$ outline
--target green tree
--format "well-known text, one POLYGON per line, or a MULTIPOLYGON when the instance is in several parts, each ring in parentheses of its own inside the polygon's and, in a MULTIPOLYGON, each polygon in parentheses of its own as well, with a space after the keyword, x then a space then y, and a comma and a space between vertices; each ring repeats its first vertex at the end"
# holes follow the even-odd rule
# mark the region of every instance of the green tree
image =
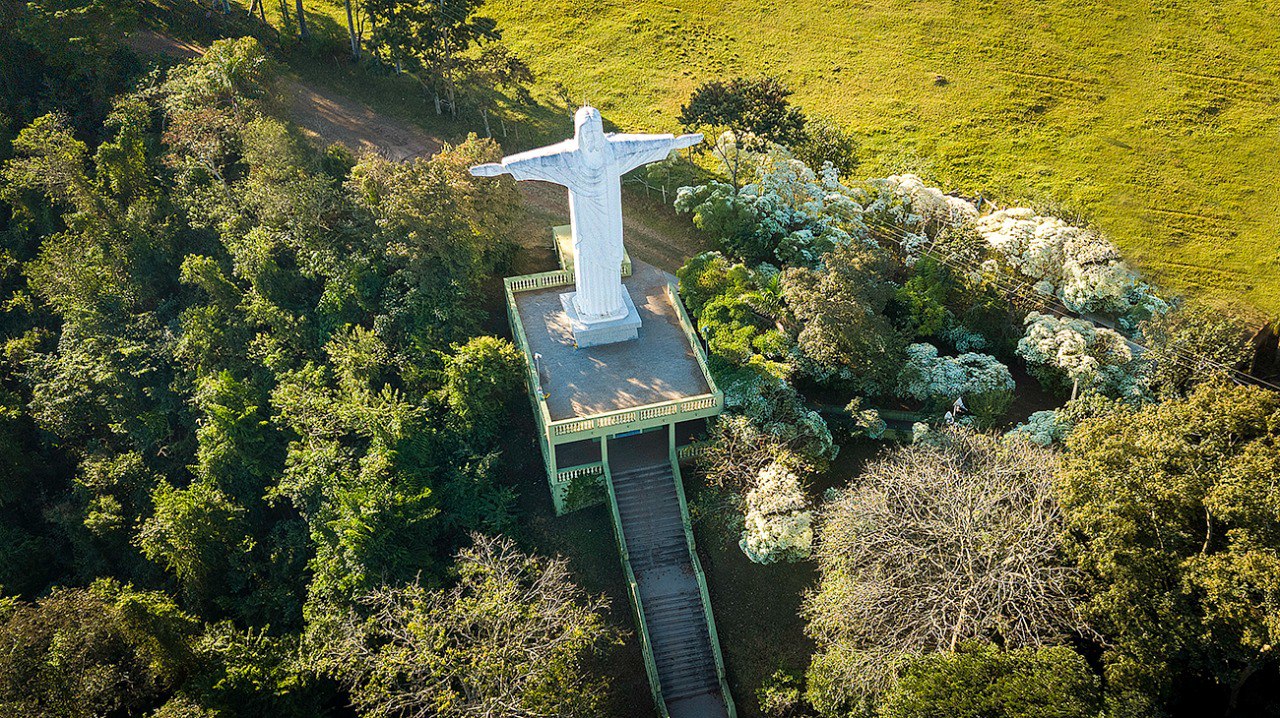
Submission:
POLYGON ((168 75, 164 84, 164 102, 166 111, 173 115, 203 107, 233 110, 244 120, 261 110, 276 74, 276 67, 257 40, 251 37, 216 40, 202 56, 174 68, 168 75))
POLYGON ((1067 647, 1024 648, 1005 651, 991 644, 969 643, 954 651, 929 654, 911 660, 898 681, 886 694, 876 713, 881 718, 1095 718, 1100 715, 1101 701, 1100 681, 1082 657, 1067 647))
POLYGON ((216 487, 242 506, 253 511, 260 511, 261 498, 283 467, 285 442, 279 432, 269 424, 269 394, 250 381, 238 381, 227 371, 204 378, 199 384, 194 399, 199 404, 200 414, 194 471, 198 480, 216 487))
POLYGON ((895 293, 896 303, 905 311, 907 328, 919 336, 938 336, 955 324, 955 318, 948 305, 953 303, 953 296, 959 289, 952 275, 952 270, 944 264, 929 256, 919 257, 912 267, 912 275, 895 293))
POLYGON ((460 551, 456 559, 457 585, 448 590, 429 591, 418 585, 373 590, 359 600, 363 612, 339 616, 315 634, 318 664, 348 685, 354 704, 368 716, 431 715, 438 717, 508 715, 598 716, 606 683, 583 670, 583 660, 617 638, 602 616, 608 605, 603 597, 589 597, 572 582, 564 560, 546 560, 520 553, 510 540, 476 535, 472 547, 460 551))
POLYGON ((777 260, 775 255, 780 236, 762 226, 760 214, 750 199, 741 195, 735 185, 712 181, 695 187, 683 187, 678 191, 674 206, 677 211, 691 213, 694 226, 709 235, 729 254, 751 264, 777 260))
POLYGON ((156 703, 161 696, 181 683, 192 660, 192 643, 200 625, 163 593, 142 591, 104 579, 89 588, 59 588, 33 604, 4 598, 0 605, 0 712, 16 718, 88 718, 116 714, 135 714, 156 703))
POLYGON ((1127 716, 1159 711, 1162 700, 1203 702, 1208 695, 1229 714, 1239 706, 1247 686, 1274 680, 1273 646, 1280 640, 1280 520, 1276 505, 1280 470, 1280 397, 1263 389, 1206 383, 1186 397, 1136 409, 1119 407, 1104 416, 1081 421, 1069 438, 1060 480, 1064 513, 1072 538, 1071 551, 1090 582, 1089 614, 1112 646, 1107 656, 1111 678, 1127 716), (1220 694, 1190 688, 1206 677, 1219 685, 1220 694))
POLYGON ((1187 302, 1165 313, 1155 315, 1139 325, 1139 331, 1149 350, 1143 357, 1152 363, 1151 382, 1163 398, 1184 395, 1200 384, 1217 379, 1230 379, 1232 370, 1248 371, 1254 354, 1250 333, 1246 326, 1230 315, 1196 302, 1187 302))
POLYGON ((726 80, 712 80, 704 83, 694 90, 687 103, 683 105, 678 119, 686 129, 713 128, 727 128, 739 135, 748 133, 762 139, 789 147, 800 145, 806 138, 806 120, 799 108, 791 106, 789 99, 792 91, 775 78, 766 76, 757 78, 737 77, 726 80))
POLYGON ((316 553, 311 562, 313 574, 309 592, 312 601, 343 603, 383 582, 408 580, 421 572, 433 578, 441 572, 439 546, 444 526, 439 519, 439 500, 432 488, 441 456, 438 430, 429 425, 426 411, 386 384, 374 389, 334 386, 330 373, 320 366, 311 365, 285 375, 271 397, 280 419, 299 437, 288 445, 285 473, 271 496, 286 499, 307 522, 316 553))
POLYGON ((754 283, 751 272, 743 263, 733 264, 718 252, 704 252, 690 259, 677 271, 680 295, 689 311, 696 316, 701 315, 704 307, 713 299, 724 294, 737 294, 749 289, 754 283))
POLYGON ((461 345, 453 345, 451 353, 443 357, 443 389, 445 401, 458 421, 460 433, 477 447, 486 446, 496 438, 502 421, 512 408, 512 401, 523 384, 524 360, 517 348, 507 340, 482 335, 461 345))
POLYGON ((466 170, 471 165, 500 158, 502 152, 495 142, 471 137, 459 146, 445 149, 430 159, 420 158, 402 164, 371 156, 363 158, 351 172, 345 188, 357 207, 368 213, 374 226, 369 253, 378 271, 375 328, 397 355, 396 359, 408 384, 422 390, 432 383, 430 370, 440 369, 438 348, 469 339, 478 327, 481 282, 509 260, 514 247, 511 240, 521 204, 512 181, 475 178, 466 170))
POLYGON ((438 115, 447 107, 451 115, 456 116, 458 83, 472 62, 465 54, 473 46, 500 39, 501 35, 494 20, 477 14, 484 0, 438 0, 431 2, 420 0, 368 0, 367 7, 373 27, 371 38, 376 56, 396 66, 397 70, 412 72, 432 94, 438 115))
POLYGON ((216 599, 241 588, 245 579, 243 568, 244 556, 253 544, 243 517, 246 510, 209 481, 199 481, 184 489, 176 488, 166 482, 159 483, 153 494, 154 513, 139 530, 136 541, 147 559, 160 563, 177 577, 187 597, 199 606, 206 607, 216 599))
POLYGON ((122 2, 81 0, 52 0, 38 3, 0 2, 0 58, 5 58, 0 73, 0 114, 20 125, 57 108, 69 114, 77 128, 96 136, 115 95, 126 89, 130 81, 143 70, 142 63, 119 42, 136 23, 136 12, 130 4, 122 2))
POLYGON ((802 141, 791 148, 797 157, 813 168, 820 169, 829 162, 837 171, 842 178, 850 178, 859 166, 859 143, 853 133, 841 127, 833 120, 819 117, 806 117, 802 141))
MULTIPOLYGON (((0 583, 6 591, 45 598, 32 605, 7 600, 0 617, 19 616, 32 644, 0 655, 0 713, 55 715, 315 715, 341 700, 333 683, 299 661, 299 630, 306 618, 354 606, 354 597, 419 578, 429 587, 448 583, 450 557, 471 530, 501 531, 511 524, 512 491, 496 482, 500 414, 521 379, 520 357, 508 343, 478 334, 484 286, 512 254, 519 202, 512 181, 473 178, 466 168, 501 155, 495 142, 472 140, 406 165, 314 150, 270 101, 274 68, 256 40, 219 40, 202 58, 156 72, 102 111, 69 104, 74 114, 44 114, 44 101, 0 97, 0 535, 0 583), (156 611, 140 611, 142 601, 55 587, 103 575, 180 588, 180 602, 148 592, 156 611), (203 631, 186 617, 180 646, 162 655, 151 648, 178 606, 214 623, 203 631)), ((70 32, 88 31, 80 21, 111 5, 56 2, 21 9, 15 30, 13 2, 0 5, 0 48, 29 47, 33 63, 44 62, 22 22, 63 17, 70 32)), ((2 57, 0 89, 32 79, 2 57)), ((90 56, 101 37, 75 39, 90 56)))
POLYGON ((841 380, 852 384, 861 391, 875 393, 890 389, 903 362, 906 341, 883 314, 891 295, 891 286, 882 279, 885 257, 875 249, 849 244, 840 246, 824 256, 825 268, 820 271, 804 268, 789 269, 783 275, 782 288, 787 307, 793 317, 798 345, 816 378, 841 380))
POLYGON ((278 716, 285 718, 305 718, 324 714, 322 701, 333 693, 318 684, 318 678, 310 668, 300 648, 300 637, 296 634, 280 636, 264 630, 241 630, 227 620, 211 625, 194 641, 193 648, 202 670, 187 683, 185 691, 200 698, 196 706, 219 715, 278 716))

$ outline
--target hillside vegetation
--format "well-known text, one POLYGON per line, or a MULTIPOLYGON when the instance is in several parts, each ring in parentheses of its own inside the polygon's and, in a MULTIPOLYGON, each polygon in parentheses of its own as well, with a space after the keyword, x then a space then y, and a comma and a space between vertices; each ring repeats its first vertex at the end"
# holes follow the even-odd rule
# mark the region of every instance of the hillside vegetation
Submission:
POLYGON ((592 102, 622 128, 674 128, 680 105, 696 85, 711 78, 768 73, 783 78, 807 113, 832 117, 861 135, 864 176, 911 169, 948 189, 1005 203, 1029 202, 1079 214, 1110 234, 1128 257, 1154 279, 1175 290, 1204 293, 1231 305, 1243 300, 1270 315, 1280 314, 1280 232, 1271 219, 1280 197, 1280 13, 1263 0, 1120 1, 1103 5, 1065 0, 991 2, 970 0, 681 1, 491 0, 481 11, 496 18, 507 43, 533 66, 542 98, 592 102))

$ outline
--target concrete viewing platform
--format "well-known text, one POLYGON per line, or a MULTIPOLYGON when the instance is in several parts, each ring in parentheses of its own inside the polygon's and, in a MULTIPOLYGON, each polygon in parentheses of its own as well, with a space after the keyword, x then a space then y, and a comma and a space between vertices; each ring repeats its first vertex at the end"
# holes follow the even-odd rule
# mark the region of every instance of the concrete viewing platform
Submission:
MULTIPOLYGON (((571 317, 566 312, 560 296, 574 289, 574 272, 565 268, 503 279, 513 337, 524 358, 526 383, 558 515, 582 506, 583 494, 573 489, 595 483, 605 471, 607 438, 667 428, 674 452, 686 451, 707 420, 723 409, 723 396, 710 373, 701 341, 681 302, 674 277, 640 261, 620 267, 623 286, 641 321, 636 338, 609 344, 576 346, 571 317)), ((572 265, 572 246, 562 247, 558 253, 560 261, 572 265)), ((553 235, 562 239, 565 230, 557 227, 553 235)))
POLYGON ((676 278, 638 260, 623 283, 643 321, 637 339, 612 344, 582 348, 575 347, 569 319, 560 302, 563 286, 520 292, 513 295, 529 353, 538 356, 539 383, 551 420, 560 421, 711 394, 711 388, 667 288, 676 278))

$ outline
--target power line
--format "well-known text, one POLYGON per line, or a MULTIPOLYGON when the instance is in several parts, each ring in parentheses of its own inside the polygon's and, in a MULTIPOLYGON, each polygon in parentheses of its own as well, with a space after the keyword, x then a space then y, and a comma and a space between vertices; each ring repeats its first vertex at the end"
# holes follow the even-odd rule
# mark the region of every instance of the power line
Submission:
MULTIPOLYGON (((1030 281, 1010 284, 997 277, 988 277, 987 280, 1009 295, 1018 295, 1077 319, 1098 325, 1094 320, 1080 315, 1077 311, 1067 306, 1054 295, 1048 295, 1035 290, 1030 281)), ((1225 372, 1237 383, 1249 382, 1280 392, 1280 385, 1271 382, 1239 369, 1225 365, 1211 358, 1171 345, 1166 349, 1193 368, 1198 364, 1213 367, 1225 372)), ((925 236, 911 233, 899 227, 877 223, 868 223, 869 227, 884 233, 887 238, 897 243, 905 250, 910 251, 909 240, 925 236)), ((922 255, 929 256, 942 264, 958 271, 983 273, 981 267, 960 259, 962 267, 951 261, 957 259, 954 255, 944 257, 931 250, 934 244, 931 240, 928 246, 921 250, 922 255)), ((1126 336, 1126 341, 1148 352, 1156 350, 1126 336)))
MULTIPOLYGON (((1055 296, 1036 291, 1029 281, 1011 285, 989 275, 986 280, 1005 292, 1009 296, 1020 295, 1055 311, 1092 324, 1096 326, 1097 322, 1090 318, 1081 316, 1075 311, 1058 300, 1055 296), (1031 289, 1035 294, 1025 293, 1025 289, 1031 289)), ((1245 383, 1232 374, 1240 374, 1255 382, 1270 386, 1280 391, 1280 388, 1261 379, 1224 365, 1206 357, 1194 355, 1177 347, 1170 347, 1176 356, 1170 357, 1176 362, 1192 368, 1200 364, 1207 364, 1223 369, 1234 382, 1241 384, 1245 383)), ((906 249, 906 239, 917 236, 886 225, 876 225, 877 229, 887 233, 885 237, 898 243, 906 249)), ((944 265, 961 271, 967 270, 981 272, 981 269, 970 264, 960 267, 953 264, 947 259, 925 249, 921 253, 929 256, 944 265)), ((1126 342, 1149 353, 1152 349, 1128 337, 1121 335, 1126 342)))

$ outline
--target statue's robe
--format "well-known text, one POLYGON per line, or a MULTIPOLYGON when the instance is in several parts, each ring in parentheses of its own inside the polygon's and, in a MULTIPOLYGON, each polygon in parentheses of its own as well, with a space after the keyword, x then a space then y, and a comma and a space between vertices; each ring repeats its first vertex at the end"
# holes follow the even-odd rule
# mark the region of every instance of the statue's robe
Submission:
POLYGON ((576 291, 575 304, 581 320, 588 323, 614 319, 627 315, 619 275, 624 254, 621 197, 621 178, 626 172, 646 164, 665 159, 676 146, 676 136, 669 134, 604 134, 603 151, 593 155, 581 150, 575 138, 505 158, 501 164, 516 180, 543 180, 566 186, 569 192, 576 291))

